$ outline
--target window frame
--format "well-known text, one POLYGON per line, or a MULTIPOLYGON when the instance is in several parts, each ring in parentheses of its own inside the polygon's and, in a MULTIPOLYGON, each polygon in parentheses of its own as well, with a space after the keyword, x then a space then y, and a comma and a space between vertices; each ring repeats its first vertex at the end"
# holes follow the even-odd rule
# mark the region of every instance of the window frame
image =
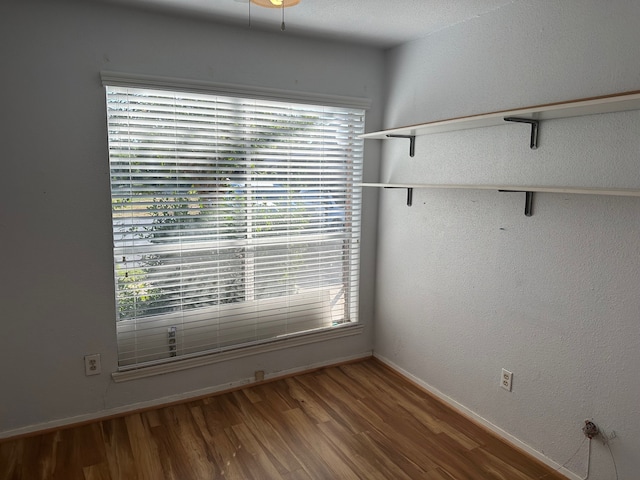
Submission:
MULTIPOLYGON (((189 80, 152 77, 141 75, 120 74, 112 72, 101 72, 103 86, 131 87, 213 94, 280 101, 352 108, 367 109, 370 103, 368 99, 316 94, 311 94, 242 86, 212 83, 189 80)), ((183 355, 168 361, 164 360, 158 363, 152 362, 119 367, 118 371, 113 374, 115 380, 120 381, 179 370, 247 355, 252 355, 262 352, 322 341, 332 338, 357 334, 363 330, 360 319, 347 324, 317 332, 294 335, 281 340, 271 340, 266 343, 244 346, 240 345, 218 350, 214 353, 207 352, 183 355)), ((359 260, 359 250, 357 256, 359 260)))

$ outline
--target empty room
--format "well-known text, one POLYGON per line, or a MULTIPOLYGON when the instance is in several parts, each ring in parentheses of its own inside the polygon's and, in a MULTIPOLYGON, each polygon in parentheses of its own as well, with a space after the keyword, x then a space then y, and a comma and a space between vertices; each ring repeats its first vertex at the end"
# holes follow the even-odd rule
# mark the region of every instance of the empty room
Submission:
POLYGON ((0 178, 1 287, 0 480, 228 479, 637 480, 640 474, 640 261, 640 2, 633 0, 153 0, 7 0, 0 3, 2 174, 0 178))

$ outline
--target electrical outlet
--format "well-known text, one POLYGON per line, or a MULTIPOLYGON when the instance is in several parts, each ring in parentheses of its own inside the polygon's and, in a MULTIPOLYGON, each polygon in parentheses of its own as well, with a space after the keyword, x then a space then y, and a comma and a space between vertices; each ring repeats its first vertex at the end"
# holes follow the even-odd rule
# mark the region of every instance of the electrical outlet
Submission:
POLYGON ((101 374, 101 365, 100 354, 92 354, 84 356, 85 368, 85 375, 88 376, 101 374))
POLYGON ((500 385, 502 388, 510 392, 512 391, 512 387, 513 373, 508 371, 507 370, 503 368, 502 371, 500 385))

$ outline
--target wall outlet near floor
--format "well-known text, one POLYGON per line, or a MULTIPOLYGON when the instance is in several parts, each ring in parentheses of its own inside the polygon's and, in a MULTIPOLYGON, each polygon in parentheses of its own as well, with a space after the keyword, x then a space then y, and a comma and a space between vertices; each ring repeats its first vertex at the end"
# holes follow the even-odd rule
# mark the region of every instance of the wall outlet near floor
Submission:
POLYGON ((100 354, 92 354, 84 356, 85 370, 85 375, 88 376, 101 374, 101 365, 100 354))
POLYGON ((512 391, 512 387, 513 373, 503 368, 502 371, 500 385, 502 388, 510 392, 512 391))

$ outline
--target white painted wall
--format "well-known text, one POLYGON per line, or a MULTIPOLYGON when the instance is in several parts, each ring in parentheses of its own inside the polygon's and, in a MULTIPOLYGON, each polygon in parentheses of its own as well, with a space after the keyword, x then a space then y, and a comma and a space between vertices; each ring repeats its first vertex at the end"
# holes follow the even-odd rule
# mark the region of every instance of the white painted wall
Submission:
MULTIPOLYGON (((32 0, 0 3, 1 108, 0 239, 2 256, 0 297, 2 338, 0 350, 0 436, 133 407, 137 405, 229 385, 253 376, 254 370, 265 370, 268 375, 300 369, 372 351, 373 292, 377 193, 366 191, 363 228, 361 318, 365 325, 364 334, 160 376, 115 384, 108 373, 116 370, 115 318, 105 102, 99 75, 101 69, 316 93, 370 98, 374 103, 367 115, 367 130, 381 129, 384 55, 379 51, 358 46, 291 37, 275 29, 275 33, 228 27, 194 19, 164 16, 96 2, 32 0), (84 375, 83 355, 101 353, 103 375, 88 377, 84 375)), ((366 145, 367 164, 365 175, 370 182, 378 179, 379 144, 366 145)))
MULTIPOLYGON (((640 199, 537 194, 532 218, 523 216, 524 194, 471 191, 414 191, 414 207, 405 207, 405 191, 381 191, 378 249, 375 353, 561 465, 572 456, 582 441, 581 424, 587 417, 618 436, 611 444, 621 480, 638 479, 640 467, 640 199), (502 366, 515 373, 512 394, 497 387, 502 366)), ((389 52, 385 127, 392 127, 466 115, 640 89, 640 2, 633 0, 578 0, 569 2, 523 0, 389 52)), ((529 128, 515 125, 418 137, 416 158, 409 159, 407 140, 384 140, 381 181, 427 183, 533 184, 640 188, 640 111, 543 122, 538 151, 528 150, 529 128)), ((594 441, 590 479, 615 479, 613 463, 605 446, 594 441)), ((567 467, 580 477, 586 473, 586 443, 567 467)))
MULTIPOLYGON (((3 1, 0 5, 1 110, 0 241, 2 256, 0 299, 3 340, 0 350, 0 435, 222 386, 246 379, 258 368, 275 374, 354 355, 371 350, 377 191, 368 190, 365 197, 361 313, 367 329, 363 335, 115 385, 108 375, 116 366, 108 172, 103 91, 97 73, 102 69, 372 98, 366 130, 382 127, 383 55, 376 50, 221 26, 206 22, 133 11, 94 2, 3 1), (82 355, 101 352, 104 375, 84 377, 82 355)), ((560 464, 581 444, 580 423, 588 417, 619 436, 611 443, 622 479, 637 479, 640 419, 640 318, 640 200, 538 194, 533 218, 523 217, 523 195, 487 192, 415 191, 414 207, 405 208, 403 191, 385 191, 381 194, 377 284, 375 352, 560 464), (501 366, 515 372, 512 394, 496 387, 501 366)), ((386 127, 528 105, 640 89, 640 4, 631 0, 521 1, 389 52, 386 127)), ((517 125, 419 138, 417 158, 407 159, 407 141, 385 141, 382 180, 640 187, 640 112, 613 115, 547 122, 542 126, 540 150, 528 151, 528 129, 517 125)), ((613 479, 612 461, 602 445, 594 443, 592 479, 613 479)), ((366 181, 376 181, 380 141, 367 141, 366 181)), ((567 467, 584 474, 585 446, 567 467)))

